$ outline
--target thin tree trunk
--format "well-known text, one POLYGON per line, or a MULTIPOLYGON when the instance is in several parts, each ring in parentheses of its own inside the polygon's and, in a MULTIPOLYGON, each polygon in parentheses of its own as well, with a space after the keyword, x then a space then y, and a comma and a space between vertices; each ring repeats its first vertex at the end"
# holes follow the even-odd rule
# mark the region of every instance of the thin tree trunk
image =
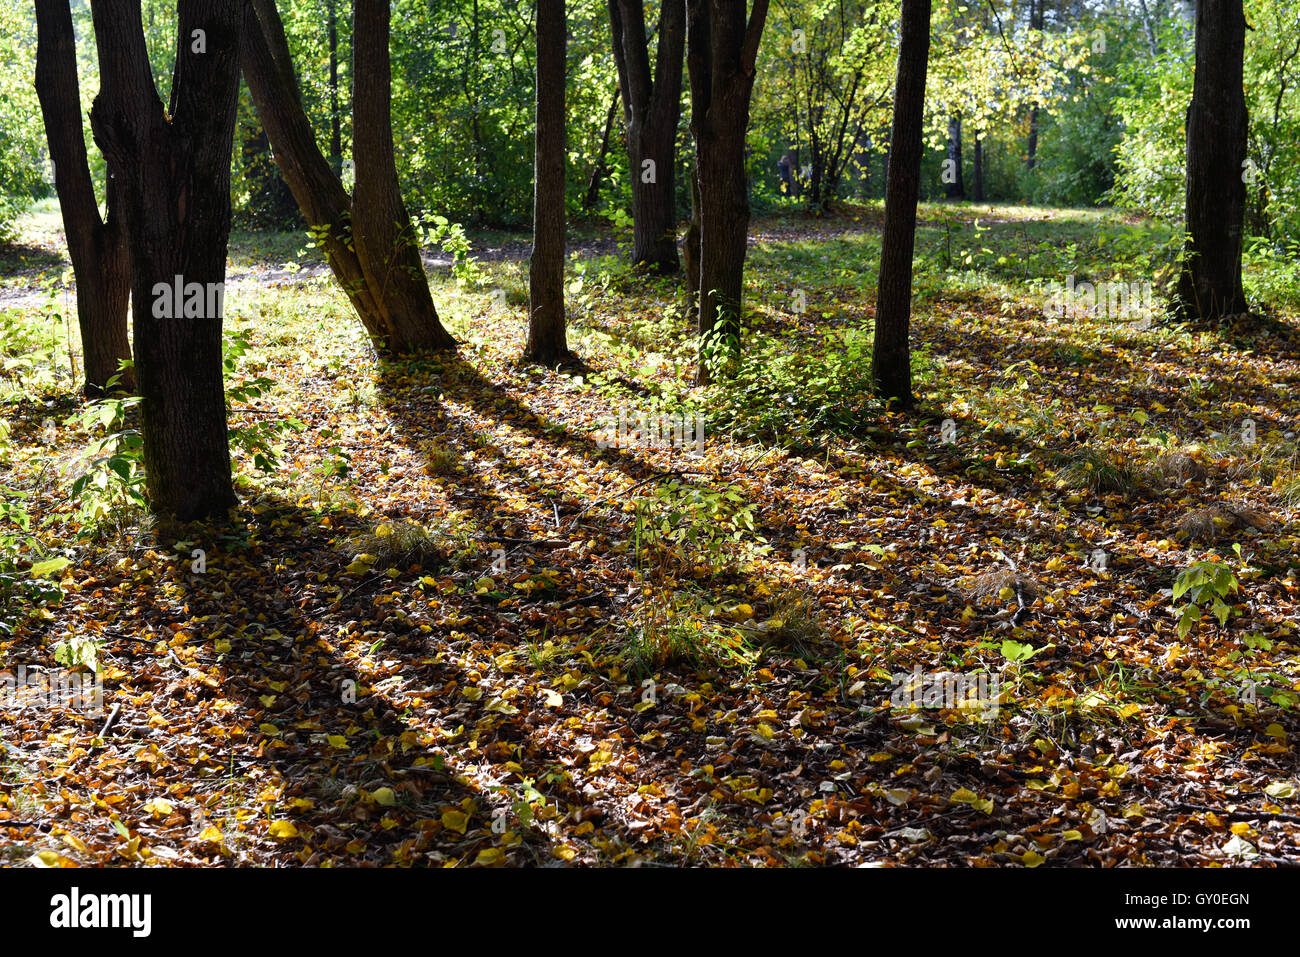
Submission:
POLYGON ((983 202, 985 198, 984 189, 983 162, 983 139, 977 130, 973 144, 973 201, 978 202, 983 202))
POLYGON ((746 191, 745 141, 758 45, 766 19, 768 0, 755 0, 747 23, 745 3, 716 0, 690 0, 688 7, 688 60, 692 102, 691 125, 695 141, 700 193, 700 266, 698 327, 701 351, 698 378, 702 383, 710 380, 710 350, 734 354, 739 348, 744 266, 750 214, 746 191))
POLYGON ((914 403, 911 387, 910 341, 910 317, 912 270, 922 151, 922 129, 928 60, 931 0, 902 0, 901 33, 882 240, 882 248, 871 374, 876 393, 895 407, 908 408, 914 403))
POLYGON ((337 0, 328 0, 329 85, 330 97, 330 164, 336 176, 342 177, 341 117, 340 112, 338 72, 338 59, 337 0))
POLYGON ((701 206, 699 181, 697 168, 692 166, 689 177, 691 204, 691 219, 685 236, 684 249, 686 279, 687 317, 694 322, 698 322, 700 279, 700 228, 701 206))
POLYGON ((946 179, 951 181, 945 183, 945 195, 950 200, 965 200, 963 165, 962 132, 960 113, 949 117, 947 158, 950 174, 946 179))
MULTIPOLYGON (((101 220, 89 168, 82 124, 73 22, 67 0, 42 0, 35 5, 38 39, 35 85, 41 105, 68 247, 77 287, 77 307, 85 372, 84 395, 103 395, 122 361, 132 359, 126 323, 131 284, 127 242, 119 209, 119 191, 111 177, 107 185, 107 219, 101 220)), ((133 392, 134 376, 128 368, 116 387, 133 392)))
POLYGON ((525 358, 551 367, 572 358, 567 346, 563 278, 565 247, 565 117, 566 33, 565 0, 538 0, 536 8, 536 113, 534 215, 534 242, 529 271, 530 293, 529 327, 525 358))
POLYGON ((182 0, 178 7, 179 33, 169 109, 165 112, 152 81, 138 0, 94 3, 92 9, 100 66, 101 90, 91 111, 92 130, 122 193, 131 265, 136 374, 142 402, 143 455, 150 506, 185 521, 220 515, 234 503, 222 375, 222 301, 230 220, 230 174, 238 89, 243 0, 182 0), (166 293, 179 284, 187 288, 185 308, 166 293), (197 308, 190 310, 190 288, 199 289, 197 308))
POLYGON ((1248 119, 1243 87, 1243 64, 1245 23, 1242 0, 1198 0, 1197 7, 1194 91, 1187 115, 1186 242, 1175 310, 1185 318, 1206 322, 1247 310, 1241 279, 1242 232, 1246 194, 1243 172, 1246 159, 1248 119))
POLYGON ((633 262, 659 274, 675 273, 679 268, 676 238, 675 146, 679 121, 686 20, 685 0, 664 0, 660 10, 655 68, 651 73, 642 0, 608 0, 615 58, 622 94, 633 195, 633 262))
MULTIPOLYGON (((1028 139, 1027 144, 1026 170, 1032 171, 1036 165, 1036 155, 1038 142, 1040 113, 1039 108, 1036 103, 1030 110, 1028 139)), ((1044 21, 1042 4, 1045 0, 1031 0, 1030 9, 1030 28, 1041 32, 1044 21)))
POLYGON ((608 173, 607 157, 612 130, 620 97, 620 89, 616 86, 605 119, 599 152, 588 182, 582 205, 583 216, 590 215, 599 200, 599 192, 608 173))

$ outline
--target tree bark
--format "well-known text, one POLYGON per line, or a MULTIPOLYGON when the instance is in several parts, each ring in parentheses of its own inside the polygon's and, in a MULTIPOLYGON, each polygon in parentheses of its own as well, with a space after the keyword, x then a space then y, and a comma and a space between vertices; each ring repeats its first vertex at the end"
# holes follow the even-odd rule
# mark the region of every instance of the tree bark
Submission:
MULTIPOLYGON (((126 322, 131 283, 127 240, 121 217, 119 191, 111 176, 106 186, 107 216, 101 219, 89 168, 81 121, 81 107, 72 16, 67 0, 42 0, 35 4, 38 38, 35 84, 43 115, 68 247, 77 287, 77 313, 82 343, 85 379, 83 391, 87 397, 103 395, 122 361, 132 359, 126 322)), ((122 373, 116 388, 134 392, 134 376, 129 368, 122 373)))
POLYGON ((144 38, 139 0, 102 0, 92 6, 102 85, 91 111, 92 129, 123 199, 131 269, 136 372, 142 404, 143 455, 150 508, 186 521, 220 515, 234 503, 223 386, 221 292, 224 284, 230 217, 230 170, 237 105, 243 0, 182 0, 178 5, 179 32, 170 106, 166 113, 154 86, 144 38), (201 304, 193 312, 158 295, 178 283, 199 285, 201 304))
POLYGON ((973 201, 982 203, 985 199, 983 169, 983 139, 977 130, 973 144, 973 201))
MULTIPOLYGON (((1036 165, 1036 155, 1039 131, 1039 108, 1036 103, 1030 110, 1027 146, 1026 169, 1032 171, 1036 165)), ((1030 25, 1031 29, 1042 31, 1044 22, 1043 7, 1044 0, 1030 1, 1030 25)))
POLYGON ((913 258, 922 153, 922 130, 928 58, 931 0, 902 0, 900 42, 882 241, 882 248, 871 374, 876 393, 896 408, 909 408, 914 402, 911 387, 910 342, 910 313, 913 258))
POLYGON ((688 0, 688 62, 691 90, 691 127, 694 135, 700 194, 700 270, 698 327, 701 351, 698 378, 701 383, 709 381, 709 352, 718 346, 724 354, 738 351, 748 224, 750 216, 746 185, 745 142, 758 46, 768 10, 768 0, 754 0, 747 23, 745 3, 734 0, 688 0))
MULTIPOLYGON (((241 65, 260 118, 273 146, 276 161, 314 235, 319 239, 339 286, 343 289, 380 354, 403 355, 430 349, 455 349, 455 341, 440 324, 431 299, 396 181, 387 94, 389 84, 387 41, 375 50, 375 33, 387 34, 387 5, 357 4, 354 20, 369 44, 365 60, 368 70, 382 70, 381 76, 368 75, 362 95, 384 99, 382 125, 387 134, 376 134, 368 105, 353 100, 355 128, 368 127, 365 138, 354 138, 358 191, 364 190, 369 200, 350 197, 321 151, 301 102, 288 45, 274 0, 250 0, 241 65), (372 228, 366 259, 370 268, 363 266, 362 240, 354 238, 356 210, 366 202, 379 202, 394 218, 385 220, 382 213, 368 212, 372 228), (380 158, 379 164, 361 175, 362 155, 380 158), (392 272, 384 272, 385 260, 393 264, 392 272), (376 15, 383 15, 382 27, 373 21, 376 15), (413 286, 424 285, 423 295, 413 286)), ((361 74, 359 54, 355 73, 361 74)))
POLYGON ((676 236, 675 145, 679 121, 686 20, 685 0, 664 0, 660 8, 655 68, 652 77, 642 0, 608 0, 615 58, 622 94, 633 195, 633 262, 658 274, 672 274, 679 270, 676 236))
POLYGON ((550 367, 572 359, 567 346, 563 278, 565 247, 565 126, 566 28, 565 0, 538 0, 536 8, 536 115, 534 209, 534 243, 529 267, 530 299, 529 332, 524 358, 550 367))
POLYGON ((1207 322, 1247 310, 1241 279, 1242 232, 1246 194, 1243 171, 1246 159, 1248 119, 1243 87, 1243 64, 1245 25, 1242 0, 1197 0, 1194 92, 1187 114, 1186 243, 1174 311, 1185 319, 1207 322))
POLYGON ((391 122, 390 31, 390 0, 356 0, 354 7, 354 40, 353 109, 360 122, 353 123, 353 152, 356 174, 352 205, 353 240, 366 283, 375 290, 381 326, 380 337, 387 353, 401 355, 456 348, 456 342, 439 322, 425 274, 416 232, 401 196, 395 162, 391 122))

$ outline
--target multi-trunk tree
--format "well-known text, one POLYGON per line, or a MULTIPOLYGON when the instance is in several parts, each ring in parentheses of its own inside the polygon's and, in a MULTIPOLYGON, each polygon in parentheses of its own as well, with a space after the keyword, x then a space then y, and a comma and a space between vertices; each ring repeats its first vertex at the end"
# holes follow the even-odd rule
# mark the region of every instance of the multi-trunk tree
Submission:
POLYGON ((624 110, 632 194, 634 263, 660 274, 674 273, 680 268, 676 243, 675 146, 679 121, 686 24, 686 0, 663 0, 660 6, 653 73, 642 0, 608 0, 614 52, 624 110))
MULTIPOLYGON (((124 360, 131 360, 127 316, 131 285, 128 250, 117 181, 110 177, 106 184, 106 214, 102 219, 88 163, 83 128, 73 21, 68 0, 38 0, 35 7, 38 36, 35 82, 45 126, 68 249, 77 285, 77 308, 84 360, 84 393, 88 396, 103 395, 124 360)), ((134 376, 129 368, 122 371, 116 386, 127 392, 134 389, 134 376)))
POLYGON ((875 393, 896 408, 909 408, 914 402, 911 385, 910 322, 913 259, 923 143, 924 107, 930 37, 931 0, 902 0, 900 19, 900 38, 889 166, 887 182, 871 373, 875 393))
POLYGON ((244 75, 282 173, 312 231, 319 237, 331 268, 380 354, 401 355, 456 348, 455 340, 440 323, 423 268, 416 232, 400 192, 393 149, 389 47, 390 7, 386 0, 357 0, 354 6, 354 70, 353 107, 355 186, 351 197, 320 149, 301 100, 287 39, 274 0, 249 0, 242 64, 244 75))
POLYGON ((687 59, 691 93, 691 127, 695 144, 695 163, 698 180, 698 284, 689 294, 698 295, 698 329, 700 340, 699 382, 708 382, 714 356, 732 353, 739 348, 744 269, 750 213, 745 164, 745 142, 758 48, 768 9, 768 0, 753 0, 752 5, 740 0, 687 0, 687 59))
POLYGON ((1194 87, 1186 125, 1186 241, 1174 312, 1193 321, 1208 322, 1247 310, 1242 283, 1242 235, 1246 197, 1248 117, 1243 85, 1243 62, 1246 24, 1242 0, 1197 0, 1194 87))
POLYGON ((178 5, 178 33, 169 107, 165 109, 154 84, 144 38, 139 0, 98 0, 92 7, 102 86, 91 111, 91 127, 122 200, 129 254, 137 384, 140 396, 144 462, 150 506, 185 521, 219 515, 234 503, 222 372, 222 307, 230 217, 230 171, 237 106, 243 0, 182 0, 178 5), (171 292, 178 287, 185 292, 183 306, 171 292))

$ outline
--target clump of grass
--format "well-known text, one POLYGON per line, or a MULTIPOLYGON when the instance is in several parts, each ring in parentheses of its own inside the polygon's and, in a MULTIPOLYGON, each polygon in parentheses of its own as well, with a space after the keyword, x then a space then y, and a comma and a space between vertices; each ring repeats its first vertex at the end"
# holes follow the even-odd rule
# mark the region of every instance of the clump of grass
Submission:
POLYGON ((1136 494, 1142 488, 1139 475, 1126 458, 1118 453, 1098 451, 1090 448, 1084 448, 1066 458, 1054 475, 1058 486, 1080 491, 1088 491, 1105 495, 1117 495, 1127 498, 1136 494))
POLYGON ((1188 541, 1211 544, 1248 527, 1266 531, 1273 527, 1274 522, 1265 512, 1245 504, 1219 504, 1207 508, 1190 511, 1179 520, 1176 526, 1175 535, 1188 541))
POLYGON ((790 650, 800 657, 808 657, 815 647, 825 639, 827 633, 825 625, 811 596, 797 589, 783 588, 774 594, 770 602, 771 616, 756 627, 764 644, 790 650))
POLYGON ((632 674, 646 674, 663 665, 687 665, 701 667, 749 663, 754 657, 746 642, 742 630, 725 624, 714 616, 712 607, 706 605, 697 595, 682 591, 666 591, 646 594, 617 641, 616 653, 632 674))
POLYGON ((1159 484, 1164 486, 1177 485, 1204 480, 1209 472, 1197 458, 1185 452, 1176 450, 1163 452, 1157 456, 1144 472, 1143 477, 1154 484, 1159 484))
POLYGON ((1273 483, 1274 490, 1278 498, 1284 506, 1291 508, 1300 507, 1300 472, 1292 471, 1278 476, 1273 483))
POLYGON ((993 599, 1004 600, 1019 594, 1027 604, 1039 596, 1040 590, 1038 583, 1032 579, 1010 568, 1000 566, 976 577, 971 587, 971 596, 978 600, 993 599))
POLYGON ((420 449, 425 458, 424 471, 428 474, 434 476, 447 476, 456 473, 460 466, 460 457, 454 449, 437 441, 428 441, 421 444, 420 449))
POLYGON ((348 538, 347 548, 350 552, 375 556, 377 568, 393 567, 406 568, 415 565, 427 567, 445 560, 456 551, 455 537, 443 529, 429 527, 410 520, 381 520, 365 532, 348 538))

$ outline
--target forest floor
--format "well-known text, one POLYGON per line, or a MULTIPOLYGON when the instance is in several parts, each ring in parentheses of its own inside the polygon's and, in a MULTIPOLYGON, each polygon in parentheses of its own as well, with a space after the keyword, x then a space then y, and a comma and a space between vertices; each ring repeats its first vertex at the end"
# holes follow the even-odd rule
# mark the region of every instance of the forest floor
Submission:
POLYGON ((56 668, 56 656, 98 666, 114 720, 68 707, 0 707, 0 863, 159 865, 1263 865, 1300 863, 1300 565, 1296 552, 1300 496, 1300 319, 1291 306, 1208 333, 1112 316, 1045 317, 1044 282, 1169 280, 1159 229, 1099 212, 937 205, 922 209, 913 333, 919 411, 894 415, 870 397, 867 372, 879 249, 877 209, 756 219, 747 277, 752 303, 741 366, 719 386, 693 387, 694 346, 675 283, 632 276, 597 238, 569 263, 570 343, 586 366, 560 373, 518 363, 526 332, 526 265, 508 254, 433 275, 435 302, 463 346, 457 358, 378 363, 340 291, 326 278, 282 275, 311 262, 299 236, 235 237, 228 299, 232 442, 240 501, 225 523, 173 527, 131 505, 132 461, 115 473, 90 444, 125 422, 84 418, 70 361, 76 329, 49 220, 29 220, 20 243, 2 250, 0 468, 7 496, 26 503, 31 532, 5 525, 17 573, 42 559, 58 592, 0 614, 0 668, 56 668), (703 415, 702 448, 608 434, 620 410, 627 419, 703 415), (928 689, 983 675, 972 703, 899 697, 917 675, 928 689))

